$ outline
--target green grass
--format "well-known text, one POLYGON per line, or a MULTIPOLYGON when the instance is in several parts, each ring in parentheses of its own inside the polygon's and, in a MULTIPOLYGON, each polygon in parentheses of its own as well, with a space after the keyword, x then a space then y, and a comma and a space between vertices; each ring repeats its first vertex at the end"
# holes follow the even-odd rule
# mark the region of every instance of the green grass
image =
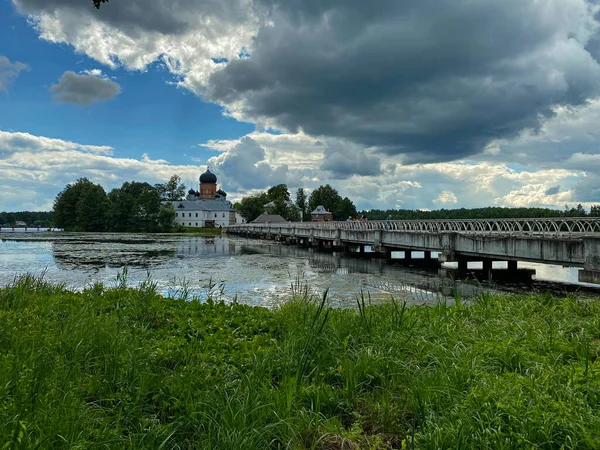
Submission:
POLYGON ((205 236, 221 236, 225 228, 206 228, 184 227, 173 228, 173 232, 182 232, 188 234, 199 234, 205 236))
POLYGON ((27 275, 0 291, 0 448, 138 449, 207 448, 228 449, 377 449, 408 448, 539 449, 600 448, 600 303, 573 298, 559 299, 543 295, 483 296, 469 307, 462 304, 407 308, 399 302, 370 307, 360 298, 355 310, 329 309, 326 299, 295 299, 276 310, 233 304, 162 299, 150 280, 136 289, 95 285, 78 294, 27 275))

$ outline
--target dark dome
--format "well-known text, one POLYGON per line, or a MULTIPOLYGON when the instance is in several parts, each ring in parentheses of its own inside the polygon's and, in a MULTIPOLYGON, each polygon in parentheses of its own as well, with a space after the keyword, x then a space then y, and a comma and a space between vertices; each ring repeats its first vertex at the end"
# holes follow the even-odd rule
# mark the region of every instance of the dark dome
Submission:
POLYGON ((200 183, 203 183, 216 184, 217 180, 217 177, 207 169, 207 171, 200 176, 199 179, 200 183))
POLYGON ((197 193, 192 189, 191 188, 188 192, 189 195, 194 195, 197 193))

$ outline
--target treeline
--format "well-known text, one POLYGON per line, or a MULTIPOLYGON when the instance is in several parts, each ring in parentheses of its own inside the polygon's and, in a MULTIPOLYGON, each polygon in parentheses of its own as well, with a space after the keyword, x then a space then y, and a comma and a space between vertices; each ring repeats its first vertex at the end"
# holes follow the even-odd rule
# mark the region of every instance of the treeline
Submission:
POLYGON ((49 227, 53 225, 53 212, 48 212, 23 211, 21 212, 0 212, 0 225, 10 226, 14 225, 18 222, 23 222, 29 226, 49 227))
POLYGON ((76 183, 67 185, 57 196, 54 202, 54 224, 68 231, 102 232, 106 231, 119 232, 163 232, 170 231, 173 225, 175 214, 171 204, 163 205, 162 200, 176 200, 182 198, 185 192, 185 186, 181 184, 179 176, 173 175, 168 183, 153 185, 145 182, 127 181, 119 188, 113 189, 107 194, 103 187, 98 184, 94 184, 86 178, 78 179, 76 183))
POLYGON ((394 220, 429 219, 482 219, 505 218, 536 218, 571 217, 600 217, 600 205, 593 205, 588 213, 580 203, 577 207, 566 207, 562 210, 547 208, 518 208, 498 207, 443 209, 430 211, 414 210, 371 210, 363 212, 369 220, 384 220, 389 216, 394 220))
POLYGON ((245 197, 233 207, 250 223, 262 214, 277 214, 289 221, 311 221, 310 212, 320 205, 332 212, 335 220, 345 220, 348 216, 357 214, 355 205, 348 197, 342 198, 337 191, 328 184, 315 189, 308 198, 303 188, 297 189, 295 202, 291 200, 291 196, 286 184, 279 184, 263 192, 245 197))

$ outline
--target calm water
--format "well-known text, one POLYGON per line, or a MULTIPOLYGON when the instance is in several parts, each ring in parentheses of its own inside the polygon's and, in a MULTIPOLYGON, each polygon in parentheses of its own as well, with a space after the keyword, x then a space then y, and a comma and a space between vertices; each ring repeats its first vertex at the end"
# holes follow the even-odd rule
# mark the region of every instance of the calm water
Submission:
POLYGON ((591 295, 600 292, 600 286, 577 284, 577 269, 535 264, 524 264, 520 266, 537 269, 537 281, 532 286, 518 285, 495 285, 491 287, 478 284, 458 284, 439 277, 437 272, 405 267, 398 264, 386 264, 379 260, 353 258, 334 253, 321 252, 268 242, 224 237, 209 238, 177 235, 30 233, 0 233, 0 287, 9 284, 17 275, 25 273, 43 274, 48 281, 64 283, 74 289, 82 289, 97 281, 109 285, 116 283, 117 276, 127 266, 127 284, 136 285, 150 276, 164 295, 182 296, 187 293, 204 299, 209 294, 226 300, 237 298, 240 302, 270 306, 288 298, 293 290, 308 288, 316 295, 321 295, 328 288, 330 300, 341 306, 353 305, 361 291, 370 294, 373 302, 387 300, 391 297, 405 299, 410 303, 429 303, 440 297, 440 293, 449 294, 454 289, 467 296, 486 290, 514 291, 527 290, 549 290, 558 293, 581 288, 591 295))

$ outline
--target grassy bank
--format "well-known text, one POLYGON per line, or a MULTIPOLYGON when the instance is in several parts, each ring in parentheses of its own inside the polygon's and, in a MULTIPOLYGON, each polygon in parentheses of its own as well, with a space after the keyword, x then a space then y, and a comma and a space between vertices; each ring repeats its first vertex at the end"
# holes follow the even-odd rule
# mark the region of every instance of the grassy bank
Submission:
POLYGON ((221 236, 225 229, 217 228, 205 228, 183 227, 173 228, 173 232, 177 232, 181 233, 182 232, 188 234, 199 234, 199 235, 212 237, 217 236, 221 236))
POLYGON ((600 303, 539 296, 484 296, 473 305, 404 308, 400 303, 347 310, 330 310, 317 301, 298 299, 274 311, 246 306, 163 299, 155 293, 151 281, 137 289, 94 287, 77 294, 27 276, 0 292, 0 438, 3 448, 148 448, 293 449, 480 448, 600 448, 600 303))

